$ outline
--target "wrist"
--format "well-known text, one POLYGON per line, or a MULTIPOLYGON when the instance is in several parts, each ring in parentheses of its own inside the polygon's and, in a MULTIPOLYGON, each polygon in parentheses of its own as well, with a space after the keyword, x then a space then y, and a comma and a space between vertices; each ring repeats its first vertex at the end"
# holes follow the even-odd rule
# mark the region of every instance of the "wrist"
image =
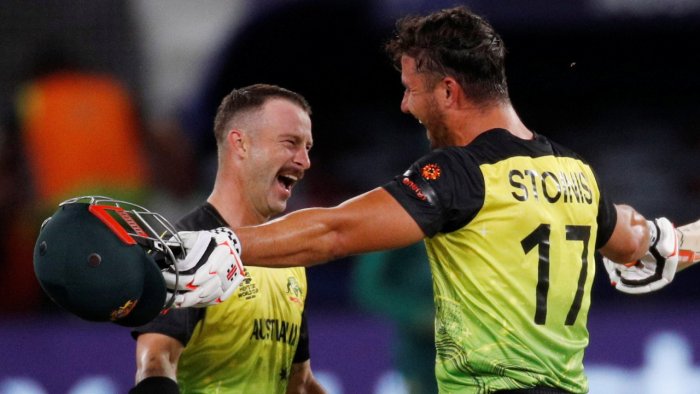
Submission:
POLYGON ((647 220, 647 224, 649 233, 649 248, 653 247, 656 243, 658 238, 658 228, 655 222, 651 220, 647 220))

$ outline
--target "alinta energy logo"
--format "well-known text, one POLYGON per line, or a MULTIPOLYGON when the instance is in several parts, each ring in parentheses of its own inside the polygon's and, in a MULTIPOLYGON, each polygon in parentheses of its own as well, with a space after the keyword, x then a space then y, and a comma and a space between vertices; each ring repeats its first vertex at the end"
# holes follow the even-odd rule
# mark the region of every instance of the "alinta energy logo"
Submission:
POLYGON ((422 177, 427 180, 437 180, 441 175, 441 171, 440 167, 436 164, 434 163, 430 163, 422 167, 421 172, 422 177))
POLYGON ((402 184, 403 184, 408 187, 411 191, 413 191, 418 198, 423 201, 427 201, 427 198, 423 192, 417 184, 407 177, 402 178, 402 184))

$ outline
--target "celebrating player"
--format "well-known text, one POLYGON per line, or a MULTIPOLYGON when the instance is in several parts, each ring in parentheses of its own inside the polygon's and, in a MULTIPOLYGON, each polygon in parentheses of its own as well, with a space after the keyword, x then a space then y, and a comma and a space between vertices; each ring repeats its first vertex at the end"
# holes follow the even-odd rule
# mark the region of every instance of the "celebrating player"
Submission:
POLYGON ((405 90, 400 109, 424 124, 433 150, 391 182, 332 208, 313 208, 297 211, 263 225, 236 229, 246 265, 281 266, 311 265, 352 254, 402 247, 424 239, 431 265, 436 313, 436 375, 440 392, 481 393, 586 393, 589 388, 583 367, 584 350, 588 343, 587 323, 596 249, 614 262, 647 261, 644 269, 634 274, 619 271, 626 287, 649 291, 668 283, 675 272, 678 258, 676 234, 668 219, 648 221, 630 206, 612 204, 604 195, 590 165, 574 152, 525 127, 510 102, 504 68, 504 43, 489 23, 463 6, 398 21, 396 35, 387 45, 388 54, 397 62, 405 90))
MULTIPOLYGON (((245 280, 234 294, 225 302, 205 308, 177 308, 136 329, 137 385, 129 392, 133 394, 148 393, 177 393, 181 387, 185 392, 306 393, 325 393, 311 372, 304 304, 308 292, 304 268, 274 269, 247 267, 245 280)), ((310 108, 305 99, 297 93, 272 85, 253 85, 232 91, 221 103, 216 116, 214 130, 218 147, 218 170, 213 191, 205 203, 175 224, 181 230, 209 230, 200 232, 190 231, 179 233, 188 246, 193 265, 198 262, 196 249, 205 249, 211 239, 223 236, 220 227, 261 224, 284 210, 295 184, 310 166, 308 152, 312 144, 310 108)), ((194 305, 184 292, 180 301, 187 305, 194 305)))

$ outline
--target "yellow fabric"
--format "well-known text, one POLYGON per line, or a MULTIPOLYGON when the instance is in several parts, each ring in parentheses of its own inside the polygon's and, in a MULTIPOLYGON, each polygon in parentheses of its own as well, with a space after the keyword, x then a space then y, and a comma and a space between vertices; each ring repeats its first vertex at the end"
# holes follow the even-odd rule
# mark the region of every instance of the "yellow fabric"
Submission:
POLYGON ((436 318, 437 375, 441 393, 486 393, 492 390, 536 386, 563 387, 573 392, 582 393, 588 390, 582 364, 584 350, 588 343, 586 323, 595 268, 594 255, 597 226, 573 227, 578 225, 596 223, 600 194, 592 170, 582 161, 566 157, 545 156, 536 158, 516 156, 495 163, 481 165, 485 189, 484 205, 474 219, 461 229, 425 239, 434 279, 436 318), (536 322, 538 278, 548 280, 548 292, 539 304, 541 309, 546 306, 546 313, 536 322), (580 307, 572 324, 566 324, 581 279, 580 307), (541 270, 542 259, 549 263, 549 270, 541 270), (582 273, 584 254, 588 263, 582 273))
POLYGON ((290 369, 299 339, 303 309, 307 293, 307 283, 304 268, 293 268, 275 269, 256 267, 247 267, 245 280, 233 296, 222 304, 208 308, 205 317, 196 327, 192 338, 186 347, 179 362, 178 381, 182 394, 199 393, 285 393, 290 369))

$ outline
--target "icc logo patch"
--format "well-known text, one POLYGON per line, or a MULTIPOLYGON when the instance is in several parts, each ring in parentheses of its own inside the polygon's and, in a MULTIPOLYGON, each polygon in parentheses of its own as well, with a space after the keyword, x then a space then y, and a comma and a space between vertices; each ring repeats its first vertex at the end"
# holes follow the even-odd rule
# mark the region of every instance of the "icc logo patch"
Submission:
POLYGON ((426 164, 426 165, 422 167, 421 172, 422 177, 427 180, 437 180, 441 175, 441 170, 439 166, 436 164, 432 163, 430 164, 426 164))

